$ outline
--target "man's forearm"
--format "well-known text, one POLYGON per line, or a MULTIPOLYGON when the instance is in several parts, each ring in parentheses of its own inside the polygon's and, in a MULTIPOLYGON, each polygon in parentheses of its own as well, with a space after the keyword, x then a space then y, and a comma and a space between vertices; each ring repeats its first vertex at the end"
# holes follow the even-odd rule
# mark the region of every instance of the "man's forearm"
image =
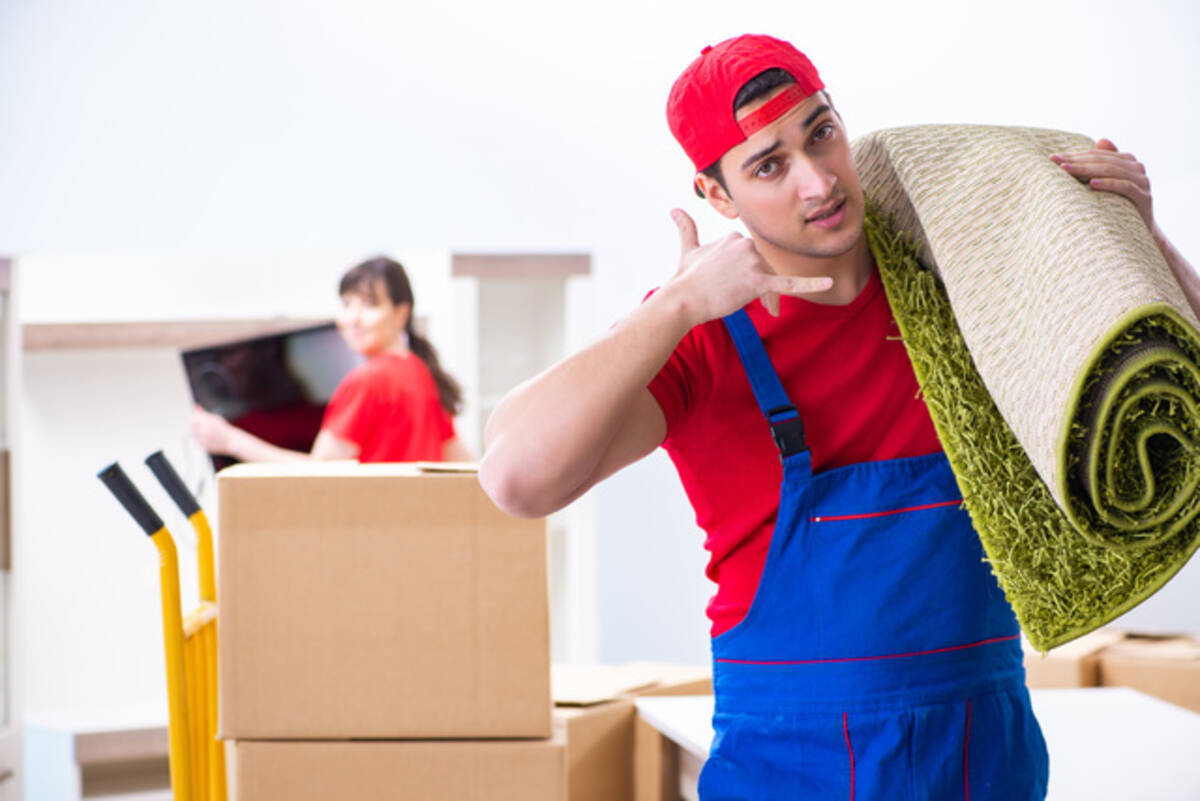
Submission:
POLYGON ((1154 239, 1181 288, 1193 312, 1200 318, 1200 278, 1190 264, 1165 236, 1156 224, 1152 232, 1154 239))
POLYGON ((687 309, 666 286, 596 342, 510 392, 489 419, 486 432, 488 447, 481 464, 481 482, 496 501, 511 512, 529 515, 545 514, 568 503, 590 480, 621 430, 634 428, 640 421, 630 419, 639 397, 691 325, 687 309))

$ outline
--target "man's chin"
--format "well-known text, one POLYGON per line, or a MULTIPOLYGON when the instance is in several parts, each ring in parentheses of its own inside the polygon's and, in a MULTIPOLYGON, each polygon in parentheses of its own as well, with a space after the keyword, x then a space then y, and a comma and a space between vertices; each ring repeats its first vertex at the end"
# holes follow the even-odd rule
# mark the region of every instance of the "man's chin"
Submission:
POLYGON ((802 222, 800 232, 788 238, 774 238, 766 235, 746 222, 747 228, 756 239, 777 250, 786 253, 807 258, 836 258, 844 255, 854 249, 864 237, 864 217, 861 207, 847 206, 845 220, 835 229, 822 229, 802 222))
POLYGON ((799 254, 822 258, 834 258, 842 256, 854 249, 860 242, 864 234, 863 223, 861 216, 853 220, 848 220, 836 230, 830 231, 819 231, 820 236, 807 238, 805 242, 792 251, 799 254))

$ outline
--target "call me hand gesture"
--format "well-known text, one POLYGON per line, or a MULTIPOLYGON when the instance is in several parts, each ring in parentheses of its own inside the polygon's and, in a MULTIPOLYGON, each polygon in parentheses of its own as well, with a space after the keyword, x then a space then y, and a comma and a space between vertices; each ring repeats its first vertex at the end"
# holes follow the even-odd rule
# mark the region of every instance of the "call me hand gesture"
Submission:
POLYGON ((679 230, 681 245, 680 266, 664 290, 673 284, 685 290, 682 295, 693 325, 724 317, 758 298, 771 315, 779 316, 779 294, 799 297, 828 290, 833 284, 831 277, 805 277, 783 276, 773 273, 756 248, 752 240, 736 232, 703 245, 699 244, 696 225, 690 216, 680 209, 673 209, 671 215, 679 230))

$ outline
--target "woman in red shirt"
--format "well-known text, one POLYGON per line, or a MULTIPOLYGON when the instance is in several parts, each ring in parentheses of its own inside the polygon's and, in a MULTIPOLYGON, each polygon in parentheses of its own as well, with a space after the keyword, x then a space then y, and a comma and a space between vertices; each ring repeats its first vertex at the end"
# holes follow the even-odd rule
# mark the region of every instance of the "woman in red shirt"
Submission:
POLYGON ((196 407, 190 425, 194 437, 210 453, 232 456, 242 461, 272 461, 356 459, 361 462, 454 461, 471 459, 470 452, 454 432, 453 415, 461 408, 461 390, 456 381, 440 367, 434 347, 412 328, 413 293, 407 274, 398 262, 380 256, 355 266, 342 277, 339 288, 342 305, 337 320, 338 329, 350 348, 366 357, 366 361, 347 374, 332 395, 310 453, 279 447, 229 423, 225 418, 196 407))

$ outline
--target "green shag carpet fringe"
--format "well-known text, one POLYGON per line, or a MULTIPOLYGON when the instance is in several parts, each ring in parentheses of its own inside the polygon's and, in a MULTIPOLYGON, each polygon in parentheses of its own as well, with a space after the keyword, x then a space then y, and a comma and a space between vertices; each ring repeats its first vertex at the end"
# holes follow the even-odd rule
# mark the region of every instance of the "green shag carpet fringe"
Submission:
POLYGON ((1097 628, 1149 597, 1184 565, 1200 543, 1200 498, 1194 490, 1200 481, 1200 416, 1192 399, 1200 396, 1200 347, 1176 314, 1166 306, 1134 312, 1103 347, 1077 390, 1069 436, 1061 449, 1073 486, 1068 487, 1069 509, 1061 510, 991 399, 956 324, 945 290, 933 272, 919 264, 913 243, 869 209, 865 230, 927 406, 993 570, 1032 646, 1043 652, 1097 628))

